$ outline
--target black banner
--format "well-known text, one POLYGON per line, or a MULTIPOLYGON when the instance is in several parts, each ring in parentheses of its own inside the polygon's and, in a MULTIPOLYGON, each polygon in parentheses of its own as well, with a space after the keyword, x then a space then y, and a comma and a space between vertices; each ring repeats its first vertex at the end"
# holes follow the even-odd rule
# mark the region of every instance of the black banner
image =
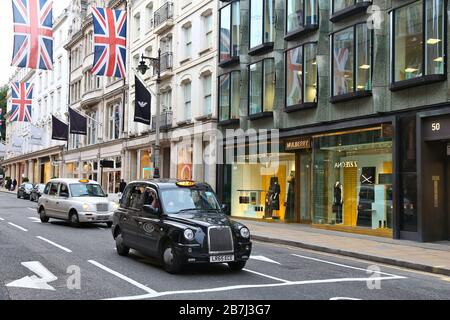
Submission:
POLYGON ((151 124, 151 95, 149 91, 145 86, 139 79, 136 75, 135 78, 135 111, 134 122, 137 122, 149 125, 151 124))
POLYGON ((71 108, 69 108, 70 129, 70 134, 83 135, 87 135, 87 118, 83 116, 71 108))
POLYGON ((67 124, 61 121, 54 116, 52 116, 52 140, 64 141, 68 141, 68 137, 69 127, 67 124))

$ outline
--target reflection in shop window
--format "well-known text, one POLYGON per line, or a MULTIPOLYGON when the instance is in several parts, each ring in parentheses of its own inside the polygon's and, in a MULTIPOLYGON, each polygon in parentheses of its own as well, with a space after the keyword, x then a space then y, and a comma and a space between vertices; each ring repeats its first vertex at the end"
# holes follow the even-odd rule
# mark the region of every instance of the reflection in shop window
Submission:
POLYGON ((251 64, 249 67, 249 88, 250 92, 249 103, 249 115, 254 115, 260 113, 273 111, 275 94, 275 72, 274 59, 265 59, 257 63, 251 64))
POLYGON ((224 121, 236 119, 239 119, 240 93, 240 71, 235 71, 223 75, 219 77, 219 121, 224 121))
POLYGON ((318 25, 318 0, 287 0, 287 20, 286 33, 291 33, 300 30, 306 26, 314 25, 318 25))
POLYGON ((220 9, 220 49, 219 62, 223 62, 239 56, 240 36, 240 5, 239 1, 234 1, 220 9))
POLYGON ((274 40, 274 32, 275 26, 274 22, 275 12, 274 8, 275 0, 250 0, 250 49, 255 48, 264 44, 272 43, 274 40))
POLYGON ((313 192, 313 223, 320 225, 334 225, 342 227, 357 228, 390 232, 392 228, 393 201, 392 178, 392 137, 388 126, 340 134, 314 137, 313 192))

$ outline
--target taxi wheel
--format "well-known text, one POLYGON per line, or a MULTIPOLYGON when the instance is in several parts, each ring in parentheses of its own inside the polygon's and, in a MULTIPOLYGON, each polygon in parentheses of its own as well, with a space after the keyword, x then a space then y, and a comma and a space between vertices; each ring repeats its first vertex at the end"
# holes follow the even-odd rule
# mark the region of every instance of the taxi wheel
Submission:
POLYGON ((173 248, 172 244, 169 241, 165 246, 163 252, 162 260, 163 260, 165 270, 169 273, 171 274, 175 274, 179 273, 182 269, 182 265, 180 261, 180 259, 176 252, 173 248))
POLYGON ((72 227, 78 228, 80 226, 79 219, 77 213, 72 213, 70 217, 70 222, 72 227))
POLYGON ((229 268, 233 271, 241 271, 245 266, 246 265, 246 261, 239 261, 237 262, 232 262, 228 263, 229 268))
POLYGON ((120 256, 126 256, 129 254, 130 248, 124 245, 122 236, 120 233, 116 238, 115 240, 116 244, 116 248, 117 252, 120 256))
POLYGON ((108 228, 111 228, 113 224, 112 222, 107 222, 106 224, 108 228))
POLYGON ((42 223, 48 223, 49 221, 49 217, 47 217, 45 213, 45 209, 43 208, 41 208, 39 212, 40 216, 40 219, 42 223))

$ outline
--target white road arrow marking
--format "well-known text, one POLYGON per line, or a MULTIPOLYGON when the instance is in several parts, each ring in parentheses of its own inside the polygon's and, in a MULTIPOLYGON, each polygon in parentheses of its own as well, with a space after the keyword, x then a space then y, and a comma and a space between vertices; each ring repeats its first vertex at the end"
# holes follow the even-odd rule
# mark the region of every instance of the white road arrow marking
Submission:
POLYGON ((35 217, 28 217, 28 219, 33 220, 33 222, 37 223, 41 223, 40 219, 35 217))
POLYGON ((29 262, 22 262, 21 264, 37 275, 24 277, 24 278, 14 281, 6 285, 8 287, 14 287, 45 290, 50 290, 54 291, 56 289, 51 286, 47 284, 50 282, 56 281, 58 278, 54 275, 39 262, 37 261, 33 261, 29 262))
POLYGON ((281 265, 279 262, 275 261, 264 256, 250 256, 250 259, 262 261, 276 264, 281 265))

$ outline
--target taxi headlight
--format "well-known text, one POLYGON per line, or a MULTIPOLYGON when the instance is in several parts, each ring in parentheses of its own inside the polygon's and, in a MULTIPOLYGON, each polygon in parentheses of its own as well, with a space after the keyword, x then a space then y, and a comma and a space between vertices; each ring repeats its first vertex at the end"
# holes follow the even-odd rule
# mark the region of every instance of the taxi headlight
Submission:
POLYGON ((191 241, 194 239, 194 232, 190 229, 186 229, 184 232, 184 236, 186 240, 191 241))
POLYGON ((82 205, 83 210, 87 211, 87 209, 88 211, 90 207, 88 203, 87 205, 86 203, 82 205))
POLYGON ((240 229, 240 233, 241 237, 245 238, 249 238, 250 236, 250 232, 248 228, 244 227, 240 229))
POLYGON ((119 204, 115 203, 114 202, 112 206, 113 210, 117 210, 119 208, 119 204))

